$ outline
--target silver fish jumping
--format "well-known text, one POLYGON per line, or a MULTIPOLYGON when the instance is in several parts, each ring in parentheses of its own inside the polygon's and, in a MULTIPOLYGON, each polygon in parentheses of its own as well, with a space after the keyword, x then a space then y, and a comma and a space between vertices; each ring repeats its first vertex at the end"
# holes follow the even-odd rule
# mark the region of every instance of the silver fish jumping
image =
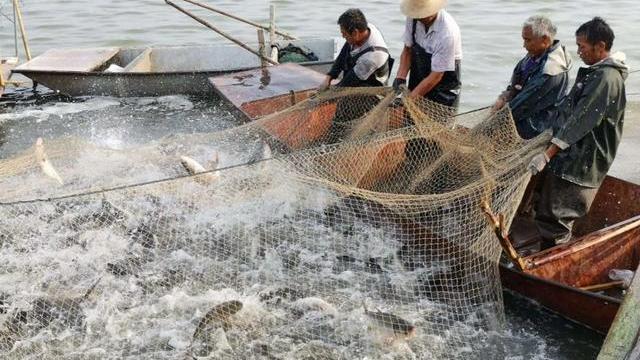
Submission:
POLYGON ((35 145, 35 156, 36 160, 40 166, 45 175, 57 181, 60 185, 64 185, 62 178, 60 176, 51 163, 48 159, 44 150, 43 138, 38 138, 35 145))
POLYGON ((380 327, 392 330, 395 336, 401 336, 407 338, 413 337, 415 335, 416 329, 414 325, 403 319, 393 314, 380 311, 369 311, 366 306, 364 300, 362 304, 364 308, 365 315, 369 318, 380 327))
MULTIPOLYGON (((180 156, 181 163, 190 175, 195 175, 209 171, 195 160, 189 157, 185 156, 180 156)), ((219 175, 218 172, 211 172, 195 178, 195 180, 205 185, 217 179, 219 175)), ((211 162, 216 166, 211 170, 215 170, 217 168, 218 158, 217 152, 214 157, 214 162, 211 162)))

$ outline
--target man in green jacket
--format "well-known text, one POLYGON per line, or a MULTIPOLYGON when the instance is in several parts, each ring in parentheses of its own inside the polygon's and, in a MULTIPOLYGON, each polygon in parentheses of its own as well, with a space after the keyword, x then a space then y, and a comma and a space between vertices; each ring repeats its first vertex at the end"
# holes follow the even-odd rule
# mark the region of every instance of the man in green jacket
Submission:
POLYGON ((576 35, 579 56, 588 67, 584 67, 579 70, 575 83, 569 94, 559 104, 554 127, 554 135, 550 145, 545 152, 534 157, 529 167, 534 174, 543 170, 548 163, 548 168, 544 175, 540 198, 536 205, 536 223, 543 239, 543 247, 548 247, 569 240, 574 220, 587 214, 595 196, 615 157, 622 133, 626 100, 624 82, 628 74, 628 69, 624 62, 624 53, 611 53, 614 37, 613 31, 603 19, 597 17, 577 28, 576 35))

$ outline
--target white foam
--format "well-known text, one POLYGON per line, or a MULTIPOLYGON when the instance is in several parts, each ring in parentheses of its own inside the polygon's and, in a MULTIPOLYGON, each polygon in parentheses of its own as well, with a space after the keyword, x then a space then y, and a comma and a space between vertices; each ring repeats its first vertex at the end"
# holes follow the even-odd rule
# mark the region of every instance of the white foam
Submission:
POLYGON ((14 120, 18 120, 30 118, 36 118, 37 123, 48 120, 52 116, 61 116, 79 113, 86 111, 93 111, 105 109, 114 106, 119 106, 120 102, 114 98, 104 97, 97 97, 95 98, 91 98, 83 102, 59 102, 47 105, 40 109, 28 109, 10 113, 0 114, 0 123, 5 121, 14 120))

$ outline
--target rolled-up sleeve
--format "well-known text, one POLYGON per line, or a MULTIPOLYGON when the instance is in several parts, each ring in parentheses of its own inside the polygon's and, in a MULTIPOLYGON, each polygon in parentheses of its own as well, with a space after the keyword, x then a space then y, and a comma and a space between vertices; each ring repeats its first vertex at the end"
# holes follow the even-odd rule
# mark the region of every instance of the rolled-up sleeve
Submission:
POLYGON ((413 19, 408 18, 406 19, 405 30, 403 36, 403 41, 405 46, 409 47, 413 46, 413 19))
POLYGON ((435 72, 455 71, 455 40, 453 36, 448 35, 441 38, 441 39, 437 44, 434 49, 434 53, 432 55, 431 66, 431 70, 435 72))

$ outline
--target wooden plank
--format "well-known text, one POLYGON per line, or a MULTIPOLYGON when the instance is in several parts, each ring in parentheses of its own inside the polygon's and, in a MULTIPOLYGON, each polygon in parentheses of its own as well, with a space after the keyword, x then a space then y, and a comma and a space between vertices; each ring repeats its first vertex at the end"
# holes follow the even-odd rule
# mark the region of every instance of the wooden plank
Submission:
POLYGON ((146 48, 142 53, 135 58, 128 64, 124 67, 124 72, 152 72, 151 59, 152 48, 146 48))
POLYGON ((59 71, 88 72, 95 71, 105 64, 119 52, 119 48, 115 47, 107 48, 75 49, 58 49, 50 50, 28 62, 16 68, 16 70, 23 71, 59 71))
MULTIPOLYGON (((640 227, 633 228, 613 236, 605 241, 597 241, 606 237, 608 230, 613 231, 621 226, 618 224, 604 230, 583 237, 571 243, 561 245, 526 258, 527 262, 533 266, 525 271, 533 275, 563 283, 572 286, 581 287, 610 281, 608 277, 608 271, 614 268, 621 269, 635 269, 640 261, 640 227)), ((639 220, 640 216, 633 219, 639 220)))
POLYGON ((264 69, 255 69, 237 73, 224 75, 210 78, 210 82, 213 84, 215 91, 239 109, 242 109, 244 104, 275 97, 288 95, 291 91, 300 92, 315 89, 322 83, 325 75, 297 64, 288 63, 269 67, 264 69))
POLYGON ((634 351, 640 331, 640 277, 637 268, 636 275, 615 318, 612 326, 606 338, 603 346, 598 356, 597 360, 617 360, 630 359, 630 354, 634 351))

